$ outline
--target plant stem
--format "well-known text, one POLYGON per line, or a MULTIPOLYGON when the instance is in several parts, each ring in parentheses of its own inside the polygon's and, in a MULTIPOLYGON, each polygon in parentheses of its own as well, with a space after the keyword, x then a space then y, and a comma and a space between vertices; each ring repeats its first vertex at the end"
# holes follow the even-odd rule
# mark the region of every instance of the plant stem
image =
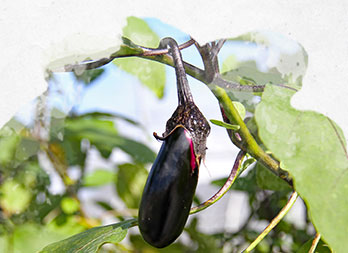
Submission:
POLYGON ((320 232, 319 234, 318 232, 313 240, 310 250, 309 249, 308 253, 314 253, 317 246, 320 240, 321 236, 320 232))
POLYGON ((190 213, 191 214, 193 214, 201 211, 205 209, 213 204, 223 197, 223 196, 230 188, 234 182, 238 175, 241 167, 242 161, 246 154, 245 152, 241 150, 238 154, 230 174, 224 185, 220 188, 220 190, 209 199, 206 201, 195 207, 191 208, 190 213))
POLYGON ((220 104, 223 109, 223 116, 226 116, 229 122, 226 122, 232 124, 239 125, 240 129, 236 131, 229 132, 231 137, 234 144, 243 150, 248 153, 263 164, 278 176, 287 181, 292 186, 292 181, 288 178, 288 173, 280 169, 279 163, 270 157, 257 143, 254 138, 249 131, 247 127, 224 89, 220 87, 210 85, 210 88, 219 101, 220 104))
POLYGON ((282 209, 279 213, 263 231, 249 246, 244 252, 251 252, 264 238, 282 219, 288 212, 291 208, 295 202, 298 196, 297 192, 293 192, 290 198, 287 203, 282 209))

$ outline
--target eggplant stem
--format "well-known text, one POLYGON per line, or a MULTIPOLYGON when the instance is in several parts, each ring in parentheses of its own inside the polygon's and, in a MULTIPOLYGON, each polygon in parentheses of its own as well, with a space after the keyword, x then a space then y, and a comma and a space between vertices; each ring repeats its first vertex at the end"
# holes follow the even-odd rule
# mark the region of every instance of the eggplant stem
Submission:
POLYGON ((224 194, 230 189, 238 175, 242 164, 242 160, 243 160, 246 154, 246 152, 242 150, 241 149, 237 155, 236 159, 229 176, 226 181, 224 185, 220 188, 218 192, 214 194, 211 198, 206 201, 195 207, 191 207, 190 214, 193 214, 201 211, 205 209, 213 204, 223 197, 224 194))
POLYGON ((171 55, 173 59, 177 80, 177 84, 178 98, 179 105, 184 105, 194 101, 190 90, 183 62, 181 53, 179 47, 177 43, 174 39, 170 38, 166 38, 162 39, 160 43, 160 47, 169 47, 169 52, 171 55))

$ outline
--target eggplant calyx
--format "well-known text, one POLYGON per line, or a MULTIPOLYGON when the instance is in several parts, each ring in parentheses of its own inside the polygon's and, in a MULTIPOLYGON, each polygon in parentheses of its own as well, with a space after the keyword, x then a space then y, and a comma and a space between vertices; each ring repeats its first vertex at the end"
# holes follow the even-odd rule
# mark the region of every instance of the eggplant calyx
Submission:
POLYGON ((183 105, 178 105, 178 106, 171 117, 167 122, 166 126, 166 130, 162 135, 164 138, 170 134, 175 128, 181 125, 189 132, 192 138, 195 153, 196 157, 201 158, 205 158, 206 148, 206 140, 210 132, 210 127, 208 122, 198 108, 192 101, 183 105))
POLYGON ((155 132, 153 132, 153 135, 157 140, 164 141, 178 128, 183 128, 185 133, 186 140, 188 141, 190 145, 191 157, 190 162, 190 166, 193 173, 194 171, 194 170, 200 166, 200 164, 202 156, 197 154, 195 147, 194 141, 192 136, 192 132, 188 131, 186 127, 181 124, 177 124, 168 134, 166 130, 166 132, 162 134, 162 137, 160 136, 155 132))

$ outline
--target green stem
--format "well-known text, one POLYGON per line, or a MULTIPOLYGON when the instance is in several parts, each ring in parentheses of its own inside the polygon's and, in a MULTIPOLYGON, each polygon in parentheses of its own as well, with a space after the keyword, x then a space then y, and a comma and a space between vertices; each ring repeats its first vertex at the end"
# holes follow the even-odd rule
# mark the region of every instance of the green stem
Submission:
POLYGON ((318 232, 313 240, 310 250, 309 249, 308 253, 314 253, 317 246, 320 240, 321 236, 320 232, 319 234, 318 232))
POLYGON ((279 213, 263 231, 249 246, 244 252, 246 253, 249 252, 255 248, 264 238, 283 218, 289 211, 295 202, 298 196, 297 192, 293 192, 290 198, 287 203, 282 209, 279 213))
POLYGON ((211 90, 217 98, 224 111, 223 112, 230 122, 229 123, 240 126, 240 129, 232 132, 232 138, 235 145, 236 145, 243 150, 248 153, 263 164, 277 175, 292 185, 291 179, 288 178, 288 173, 280 169, 279 163, 268 155, 258 144, 254 138, 249 131, 247 127, 234 106, 231 100, 224 89, 215 85, 209 85, 211 90), (241 140, 236 137, 235 132, 240 136, 241 140))
POLYGON ((238 175, 241 167, 242 161, 244 158, 246 154, 245 152, 241 150, 238 154, 235 161, 234 165, 228 178, 224 185, 220 188, 220 190, 209 199, 206 201, 195 207, 191 208, 190 213, 191 214, 193 214, 201 211, 205 209, 213 204, 223 197, 226 192, 230 189, 238 175))

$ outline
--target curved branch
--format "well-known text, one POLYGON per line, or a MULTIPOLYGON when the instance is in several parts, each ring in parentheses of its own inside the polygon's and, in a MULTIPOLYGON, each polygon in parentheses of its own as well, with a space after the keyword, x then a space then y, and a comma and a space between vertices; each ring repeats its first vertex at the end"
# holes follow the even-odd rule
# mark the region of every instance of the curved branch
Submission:
MULTIPOLYGON (((119 51, 113 54, 108 58, 103 58, 99 60, 95 61, 92 61, 82 62, 78 64, 70 65, 66 65, 64 68, 64 72, 71 72, 77 70, 88 70, 93 69, 104 66, 105 65, 109 63, 113 60, 117 58, 125 57, 138 56, 150 56, 167 54, 169 51, 169 49, 158 48, 154 49, 140 46, 135 44, 130 41, 128 43, 135 47, 135 49, 138 49, 137 53, 121 54, 119 51)), ((190 46, 194 44, 196 42, 192 39, 190 39, 190 40, 178 46, 180 50, 181 50, 190 46)))
POLYGON ((230 189, 236 178, 238 174, 241 167, 242 161, 246 154, 247 153, 241 150, 238 154, 236 158, 235 162, 228 178, 224 185, 221 187, 219 191, 206 201, 195 207, 191 207, 190 214, 193 214, 201 211, 205 209, 213 204, 223 197, 226 192, 230 189))

